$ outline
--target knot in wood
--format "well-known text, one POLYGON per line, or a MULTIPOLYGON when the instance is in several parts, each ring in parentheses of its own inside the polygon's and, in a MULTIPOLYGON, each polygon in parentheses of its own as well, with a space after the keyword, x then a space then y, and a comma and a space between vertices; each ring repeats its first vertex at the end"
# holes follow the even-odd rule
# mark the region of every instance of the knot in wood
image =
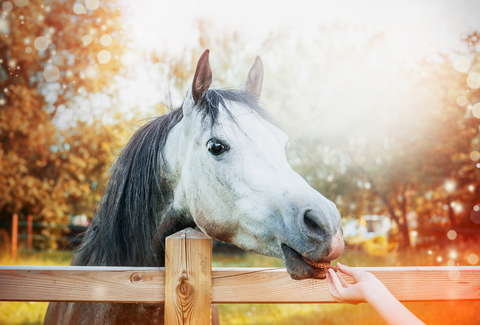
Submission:
POLYGON ((179 282, 180 282, 177 286, 177 294, 180 298, 185 299, 193 292, 193 287, 189 282, 188 274, 184 273, 179 277, 179 282))
POLYGON ((133 283, 139 282, 143 280, 143 276, 142 275, 137 273, 133 273, 130 278, 130 281, 133 283))

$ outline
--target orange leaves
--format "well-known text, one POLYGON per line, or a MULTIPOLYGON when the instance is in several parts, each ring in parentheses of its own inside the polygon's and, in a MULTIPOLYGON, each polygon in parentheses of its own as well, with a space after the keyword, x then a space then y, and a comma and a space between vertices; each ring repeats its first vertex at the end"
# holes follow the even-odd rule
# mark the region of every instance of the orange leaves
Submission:
POLYGON ((119 143, 120 135, 112 134, 114 130, 124 135, 121 126, 105 126, 96 120, 90 124, 78 121, 76 128, 60 130, 51 122, 61 104, 74 111, 79 88, 91 93, 107 90, 121 66, 120 58, 126 45, 121 30, 120 12, 107 0, 97 9, 88 14, 76 15, 73 11, 74 0, 61 1, 53 0, 48 7, 40 2, 32 1, 24 7, 14 7, 5 18, 9 26, 8 37, 0 37, 0 46, 5 50, 0 66, 0 218, 7 218, 14 212, 19 213, 21 218, 32 212, 38 220, 67 224, 69 215, 92 212, 103 191, 103 186, 95 186, 95 192, 91 190, 92 182, 101 180, 104 166, 112 160, 114 151, 124 143, 119 143), (96 56, 102 50, 106 50, 112 55, 109 63, 99 65, 96 56), (61 74, 45 76, 48 66, 55 66, 61 74), (83 35, 90 35, 93 40, 87 45, 82 44, 83 35), (102 41, 100 37, 109 34, 112 42, 102 41), (86 78, 79 77, 83 71, 86 78), (86 73, 94 70, 94 75, 86 73))

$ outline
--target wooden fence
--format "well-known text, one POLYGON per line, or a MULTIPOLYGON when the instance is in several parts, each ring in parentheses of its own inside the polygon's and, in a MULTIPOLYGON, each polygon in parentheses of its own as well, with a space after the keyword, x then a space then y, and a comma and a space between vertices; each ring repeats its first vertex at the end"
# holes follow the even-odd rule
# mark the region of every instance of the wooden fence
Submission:
MULTIPOLYGON (((284 268, 212 268, 212 241, 210 237, 191 229, 186 229, 167 238, 166 243, 166 268, 96 267, 44 267, 22 266, 0 266, 0 301, 61 301, 84 302, 151 303, 165 303, 165 324, 211 324, 211 304, 250 303, 335 303, 328 291, 325 280, 292 280, 284 268)), ((480 266, 460 266, 458 267, 378 267, 360 268, 376 275, 399 301, 480 300, 480 266)), ((353 282, 347 276, 347 282, 353 282)))

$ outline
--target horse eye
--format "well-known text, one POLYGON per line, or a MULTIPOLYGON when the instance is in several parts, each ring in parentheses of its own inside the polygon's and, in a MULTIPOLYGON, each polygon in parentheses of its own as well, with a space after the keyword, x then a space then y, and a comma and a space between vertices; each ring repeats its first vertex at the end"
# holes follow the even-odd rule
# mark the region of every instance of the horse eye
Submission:
POLYGON ((224 152, 229 150, 229 146, 223 143, 218 140, 214 139, 210 139, 207 143, 207 148, 208 150, 211 154, 216 156, 221 154, 224 152))

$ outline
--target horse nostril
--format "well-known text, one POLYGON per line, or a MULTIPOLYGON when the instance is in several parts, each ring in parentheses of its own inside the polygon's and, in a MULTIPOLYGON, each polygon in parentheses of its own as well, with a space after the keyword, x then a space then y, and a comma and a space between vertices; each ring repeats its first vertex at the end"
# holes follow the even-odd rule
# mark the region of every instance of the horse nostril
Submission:
POLYGON ((315 220, 315 216, 312 214, 311 210, 307 210, 304 215, 304 222, 310 232, 314 233, 316 235, 321 236, 324 234, 324 230, 322 226, 315 220))

